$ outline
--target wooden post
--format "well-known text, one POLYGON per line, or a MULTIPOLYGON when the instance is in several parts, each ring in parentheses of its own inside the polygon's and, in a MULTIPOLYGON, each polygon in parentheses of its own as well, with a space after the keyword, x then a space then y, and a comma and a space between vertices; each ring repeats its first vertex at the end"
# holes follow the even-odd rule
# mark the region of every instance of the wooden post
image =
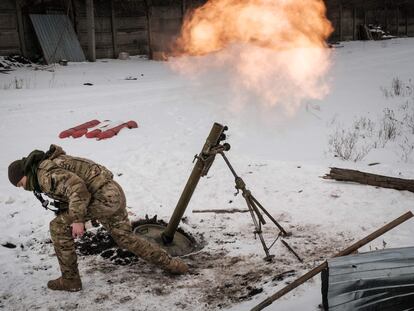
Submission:
MULTIPOLYGON (((323 270, 328 267, 327 260, 320 265, 316 267, 297 279, 274 294, 263 301, 250 310, 253 311, 258 311, 264 309, 278 299, 294 289, 319 273, 323 270)), ((389 223, 362 239, 353 244, 349 247, 333 256, 334 257, 338 257, 345 256, 351 254, 358 249, 363 246, 399 225, 414 216, 413 215, 412 212, 408 212, 389 223)))
POLYGON ((396 31, 396 35, 399 36, 399 26, 400 22, 399 17, 399 8, 397 5, 396 12, 396 22, 397 26, 396 31))
POLYGON ((339 30, 339 40, 342 41, 343 41, 343 31, 342 22, 343 16, 342 3, 340 3, 339 6, 339 28, 338 26, 339 30))
POLYGON ((66 10, 74 28, 74 29, 76 33, 75 16, 74 8, 73 4, 73 0, 66 0, 66 10))
POLYGON ((22 55, 26 57, 27 56, 27 52, 25 42, 25 36, 23 22, 22 14, 21 9, 21 0, 16 0, 16 8, 17 22, 19 39, 20 47, 20 51, 22 55))
POLYGON ((94 62, 96 61, 96 52, 95 37, 95 33, 94 12, 94 7, 93 0, 86 0, 86 8, 87 22, 88 44, 88 57, 89 61, 94 62))
POLYGON ((186 0, 182 0, 182 8, 181 6, 182 12, 182 22, 184 22, 186 12, 187 8, 187 5, 186 0))
POLYGON ((353 11, 353 40, 357 40, 357 29, 356 18, 357 10, 354 6, 353 11))
POLYGON ((408 38, 408 8, 406 8, 405 11, 405 34, 408 38))
POLYGON ((363 15, 364 21, 364 25, 367 25, 367 15, 365 7, 364 6, 363 15))
POLYGON ((148 40, 148 53, 149 59, 152 59, 153 52, 152 49, 152 39, 151 22, 152 8, 152 4, 151 0, 145 0, 146 13, 147 21, 148 40))
POLYGON ((113 52, 113 57, 116 58, 118 57, 118 45, 117 32, 117 28, 115 12, 115 4, 114 0, 111 0, 111 4, 110 2, 111 8, 111 28, 112 34, 113 52))

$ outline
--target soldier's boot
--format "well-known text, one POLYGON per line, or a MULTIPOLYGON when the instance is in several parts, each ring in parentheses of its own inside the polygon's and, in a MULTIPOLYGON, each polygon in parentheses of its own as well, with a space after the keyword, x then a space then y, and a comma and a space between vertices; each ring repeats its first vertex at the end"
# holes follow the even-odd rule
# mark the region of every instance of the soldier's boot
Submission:
POLYGON ((47 284, 47 287, 52 290, 59 290, 63 291, 76 292, 82 290, 82 283, 80 278, 67 279, 67 278, 60 277, 54 280, 50 280, 47 284))
POLYGON ((185 274, 187 273, 189 269, 186 263, 185 263, 181 260, 177 258, 171 258, 171 259, 168 264, 163 267, 164 269, 170 273, 175 274, 185 274))

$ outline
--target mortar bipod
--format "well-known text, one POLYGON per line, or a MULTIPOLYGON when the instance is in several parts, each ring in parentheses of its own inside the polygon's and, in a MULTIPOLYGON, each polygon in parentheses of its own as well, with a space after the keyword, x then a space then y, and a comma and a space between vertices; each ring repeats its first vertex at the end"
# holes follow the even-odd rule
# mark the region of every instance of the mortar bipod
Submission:
MULTIPOLYGON (((268 212, 251 193, 250 190, 246 189, 246 185, 242 178, 237 175, 224 153, 225 151, 229 151, 231 147, 228 143, 220 143, 226 139, 225 131, 229 128, 218 123, 214 123, 212 128, 200 153, 193 158, 196 162, 178 201, 167 227, 154 224, 141 226, 136 228, 135 232, 145 238, 158 244, 172 255, 181 256, 193 252, 195 248, 194 241, 177 231, 178 226, 199 181, 201 177, 206 176, 214 161, 216 155, 220 153, 235 178, 236 187, 237 193, 241 190, 251 216, 254 223, 255 229, 254 233, 258 235, 266 255, 265 260, 271 260, 273 256, 270 255, 269 250, 276 242, 280 236, 287 236, 288 234, 280 224, 268 212), (276 225, 280 232, 272 244, 268 247, 265 242, 262 232, 262 227, 266 222, 262 214, 263 213, 276 225)), ((283 244, 300 260, 300 258, 288 244, 282 240, 283 244)))
MULTIPOLYGON (((254 224, 255 228, 254 234, 258 235, 266 255, 265 260, 270 261, 273 259, 274 255, 270 255, 269 251, 279 238, 281 236, 287 236, 288 233, 276 220, 260 203, 252 194, 250 190, 247 189, 244 180, 239 176, 238 176, 225 154, 224 155, 225 148, 224 148, 218 152, 223 158, 228 167, 233 175, 235 179, 235 185, 236 191, 235 196, 241 190, 249 211, 254 224), (262 225, 267 224, 260 210, 275 224, 280 231, 278 235, 271 245, 267 246, 262 233, 262 225)), ((287 247, 289 251, 293 251, 286 245, 285 245, 286 242, 282 244, 287 247)), ((296 258, 298 256, 295 254, 296 258)))

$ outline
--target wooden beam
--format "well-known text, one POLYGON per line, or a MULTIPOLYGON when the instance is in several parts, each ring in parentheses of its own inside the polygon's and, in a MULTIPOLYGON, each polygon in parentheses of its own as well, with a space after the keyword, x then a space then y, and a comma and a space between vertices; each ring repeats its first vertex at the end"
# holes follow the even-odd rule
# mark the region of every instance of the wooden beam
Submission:
POLYGON ((110 2, 111 8, 111 28, 112 34, 113 52, 113 57, 116 58, 118 57, 118 43, 117 28, 115 12, 115 4, 114 0, 111 0, 111 4, 110 2))
POLYGON ((408 38, 408 8, 406 8, 405 13, 405 34, 408 38))
POLYGON ((354 182, 373 186, 378 187, 389 188, 399 190, 406 190, 414 193, 414 179, 405 179, 387 176, 363 172, 355 170, 347 169, 332 167, 329 173, 323 176, 324 179, 334 179, 340 181, 354 182))
POLYGON ((342 24, 343 14, 343 10, 342 3, 340 3, 339 6, 339 28, 338 26, 339 30, 339 41, 343 41, 343 28, 342 24))
POLYGON ((88 57, 89 61, 94 62, 96 61, 96 54, 95 33, 94 12, 94 7, 93 0, 86 0, 86 8, 87 22, 88 44, 88 57))
POLYGON ((152 1, 150 0, 145 0, 146 13, 147 23, 148 44, 148 55, 149 59, 152 59, 152 53, 153 55, 152 46, 152 32, 151 27, 152 7, 152 1))
POLYGON ((357 40, 357 26, 356 19, 357 11, 356 7, 353 7, 353 40, 357 40))
POLYGON ((20 51, 21 54, 26 57, 27 56, 27 52, 25 42, 25 35, 23 21, 22 13, 21 8, 21 0, 16 0, 16 9, 17 23, 19 39, 20 51))
POLYGON ((397 26, 396 31, 396 35, 399 36, 399 26, 400 22, 399 15, 399 8, 397 5, 396 12, 396 22, 397 26))
POLYGON ((184 22, 186 12, 187 8, 187 5, 186 0, 182 0, 182 7, 181 5, 182 13, 182 22, 184 22))
MULTIPOLYGON (((342 251, 332 257, 340 257, 352 254, 355 251, 382 235, 389 231, 398 226, 407 220, 413 217, 411 210, 396 219, 385 225, 380 228, 369 235, 358 241, 342 251)), ((321 272, 321 271, 329 267, 327 261, 326 261, 321 264, 308 272, 283 288, 257 305, 250 310, 253 311, 258 311, 262 310, 271 304, 276 300, 288 293, 297 287, 321 272)))
POLYGON ((363 13, 364 25, 367 25, 367 14, 366 9, 364 6, 363 13))

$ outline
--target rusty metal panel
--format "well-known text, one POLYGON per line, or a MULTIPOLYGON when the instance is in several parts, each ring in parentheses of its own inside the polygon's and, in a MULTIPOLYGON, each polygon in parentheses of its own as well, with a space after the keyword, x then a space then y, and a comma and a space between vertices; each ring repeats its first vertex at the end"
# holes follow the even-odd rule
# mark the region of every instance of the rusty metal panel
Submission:
POLYGON ((48 64, 57 62, 62 59, 75 62, 81 62, 86 60, 78 39, 69 18, 65 15, 49 15, 31 14, 30 18, 32 22, 38 39, 41 46, 46 63, 48 64))
POLYGON ((403 311, 414 310, 414 247, 388 249, 335 258, 328 260, 328 268, 322 274, 322 287, 323 303, 325 310, 334 311, 369 311, 373 310, 390 311, 403 311))

